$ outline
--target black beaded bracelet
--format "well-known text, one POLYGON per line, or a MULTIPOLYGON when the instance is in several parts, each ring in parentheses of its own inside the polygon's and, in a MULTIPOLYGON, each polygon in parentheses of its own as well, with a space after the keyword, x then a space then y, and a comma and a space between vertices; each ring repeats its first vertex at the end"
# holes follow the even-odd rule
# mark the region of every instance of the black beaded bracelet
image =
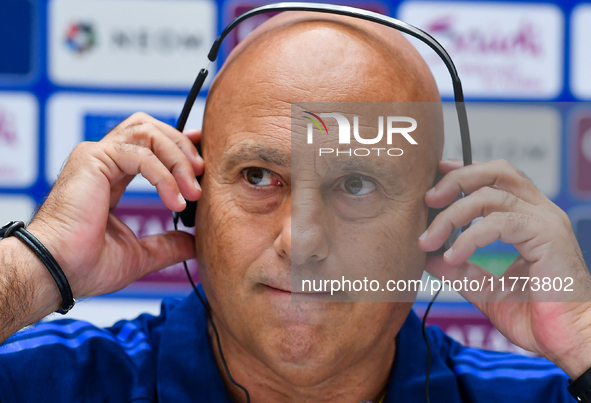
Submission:
POLYGON ((13 221, 0 228, 0 240, 11 236, 15 236, 32 250, 44 264, 47 268, 55 281, 62 298, 62 304, 60 310, 56 311, 61 314, 65 314, 73 308, 75 301, 68 281, 60 266, 51 254, 40 241, 24 228, 25 224, 20 221, 13 221))

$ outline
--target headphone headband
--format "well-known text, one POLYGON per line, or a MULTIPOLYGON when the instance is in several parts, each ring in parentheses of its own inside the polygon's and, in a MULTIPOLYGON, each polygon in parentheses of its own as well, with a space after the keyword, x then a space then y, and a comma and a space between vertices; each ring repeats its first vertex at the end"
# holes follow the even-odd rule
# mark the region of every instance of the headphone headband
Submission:
POLYGON ((445 49, 432 36, 418 28, 397 19, 374 12, 353 7, 347 6, 318 3, 288 2, 283 2, 259 6, 245 12, 228 24, 221 34, 214 42, 208 54, 208 58, 211 62, 215 61, 219 52, 222 42, 228 34, 242 22, 256 15, 270 12, 293 11, 305 11, 318 12, 348 16, 373 22, 392 28, 410 35, 422 41, 434 50, 444 62, 453 80, 454 88, 459 85, 460 91, 456 94, 461 97, 454 100, 457 102, 464 102, 463 93, 461 90, 461 83, 454 64, 451 58, 445 49))

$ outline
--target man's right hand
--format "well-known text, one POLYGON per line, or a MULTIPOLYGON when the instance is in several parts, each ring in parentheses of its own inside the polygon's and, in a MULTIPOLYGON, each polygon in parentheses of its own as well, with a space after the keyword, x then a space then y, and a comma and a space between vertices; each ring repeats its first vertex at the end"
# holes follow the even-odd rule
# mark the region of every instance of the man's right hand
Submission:
MULTIPOLYGON (((137 239, 134 233, 112 213, 128 185, 137 174, 142 174, 157 190, 164 203, 169 209, 179 212, 186 207, 185 199, 193 201, 200 197, 201 189, 195 178, 203 173, 203 159, 198 155, 195 145, 200 139, 200 132, 183 133, 143 113, 136 113, 124 121, 98 142, 83 142, 74 149, 47 199, 27 229, 42 242, 58 261, 69 281, 75 297, 99 295, 120 290, 142 276, 195 256, 194 239, 190 234, 174 231, 137 239)), ((35 277, 29 273, 29 278, 20 278, 24 282, 38 281, 53 282, 47 273, 38 272, 35 277)), ((34 284, 36 289, 51 289, 59 296, 56 284, 34 284)), ((38 265, 36 270, 47 271, 44 266, 38 265)), ((0 294, 0 301, 10 296, 0 294)), ((50 300, 46 304, 55 304, 56 299, 50 300)), ((51 311, 58 306, 50 306, 51 311)), ((31 309, 39 310, 38 306, 31 309)))

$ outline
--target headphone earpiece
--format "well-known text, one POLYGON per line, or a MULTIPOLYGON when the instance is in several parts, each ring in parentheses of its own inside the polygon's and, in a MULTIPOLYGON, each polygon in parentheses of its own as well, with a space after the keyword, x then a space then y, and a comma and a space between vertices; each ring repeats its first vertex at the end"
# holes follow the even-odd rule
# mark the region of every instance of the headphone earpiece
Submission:
MULTIPOLYGON (((444 243, 438 250, 426 253, 430 256, 442 254, 450 248, 460 235, 460 228, 454 228, 447 239, 444 243)), ((428 215, 428 222, 427 227, 429 227, 439 213, 446 209, 449 205, 445 207, 440 209, 429 208, 428 215)), ((443 175, 438 174, 434 182, 434 187, 443 177, 443 175)), ((460 192, 458 196, 451 204, 464 197, 464 193, 460 192)))
MULTIPOLYGON (((185 227, 189 228, 193 228, 195 225, 195 218, 197 206, 197 201, 190 201, 186 200, 186 208, 182 212, 178 213, 174 212, 173 215, 173 219, 178 223, 179 218, 185 227)), ((202 156, 202 152, 201 148, 198 144, 196 147, 198 152, 198 154, 202 156)), ((201 184, 201 176, 197 176, 197 180, 201 184)))
MULTIPOLYGON (((188 228, 191 228, 195 226, 195 218, 197 206, 197 201, 187 201, 187 206, 183 211, 179 213, 174 212, 180 219, 184 226, 188 228)), ((199 180, 201 177, 196 178, 199 180)), ((179 219, 175 217, 175 219, 179 219)))

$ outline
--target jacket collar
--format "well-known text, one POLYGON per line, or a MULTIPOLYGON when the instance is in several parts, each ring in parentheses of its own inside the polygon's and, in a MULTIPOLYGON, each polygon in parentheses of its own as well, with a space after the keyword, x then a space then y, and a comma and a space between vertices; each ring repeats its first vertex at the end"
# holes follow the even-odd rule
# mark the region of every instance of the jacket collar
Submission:
MULTIPOLYGON (((200 402, 232 403, 218 369, 208 335, 208 329, 205 310, 195 293, 191 294, 170 312, 170 316, 166 319, 165 326, 162 336, 158 355, 157 384, 158 401, 161 403, 200 402)), ((198 288, 202 296, 205 294, 200 284, 198 288)))
MULTIPOLYGON (((385 403, 420 402, 426 401, 425 392, 425 382, 428 357, 428 351, 422 333, 422 322, 413 310, 411 311, 398 334, 395 359, 387 389, 385 403)), ((442 354, 445 346, 442 346, 439 338, 434 337, 435 333, 427 328, 427 336, 430 343, 432 359, 429 384, 430 398, 431 403, 461 402, 456 376, 446 363, 446 354, 442 354)))

